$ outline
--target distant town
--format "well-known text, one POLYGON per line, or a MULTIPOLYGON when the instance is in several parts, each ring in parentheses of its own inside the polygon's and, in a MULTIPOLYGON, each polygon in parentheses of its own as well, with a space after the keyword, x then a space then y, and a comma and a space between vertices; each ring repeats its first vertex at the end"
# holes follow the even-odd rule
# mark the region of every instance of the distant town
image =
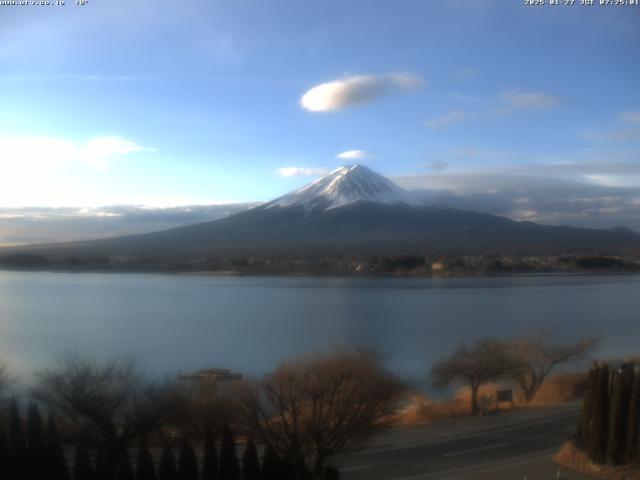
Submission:
POLYGON ((414 276, 418 277, 512 274, 558 273, 640 273, 640 253, 613 255, 576 253, 576 254, 522 256, 518 255, 420 255, 416 254, 394 255, 359 255, 355 254, 303 256, 271 255, 202 257, 184 260, 173 260, 161 257, 115 256, 55 259, 40 255, 24 254, 13 254, 0 257, 0 268, 7 270, 125 272, 147 272, 222 275, 329 275, 414 276))

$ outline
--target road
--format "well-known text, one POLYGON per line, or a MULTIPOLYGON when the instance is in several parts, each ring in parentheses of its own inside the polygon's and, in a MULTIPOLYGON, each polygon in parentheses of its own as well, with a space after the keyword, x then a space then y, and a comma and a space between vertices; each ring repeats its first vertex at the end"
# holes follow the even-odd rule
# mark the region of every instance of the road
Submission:
POLYGON ((344 480, 416 480, 469 479, 550 480, 559 478, 569 480, 586 478, 554 465, 552 456, 575 428, 578 416, 577 405, 565 407, 504 413, 478 418, 457 419, 413 427, 397 428, 377 438, 376 443, 363 450, 334 457, 328 462, 339 468, 344 480))

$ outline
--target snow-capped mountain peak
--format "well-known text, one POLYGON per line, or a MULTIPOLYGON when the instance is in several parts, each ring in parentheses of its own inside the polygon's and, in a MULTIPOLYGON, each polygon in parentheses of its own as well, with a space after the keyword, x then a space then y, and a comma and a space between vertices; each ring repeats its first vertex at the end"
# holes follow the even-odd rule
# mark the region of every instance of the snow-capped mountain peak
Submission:
POLYGON ((291 193, 278 198, 266 204, 265 208, 300 206, 308 211, 318 209, 327 210, 362 201, 390 204, 416 204, 409 193, 385 177, 364 166, 356 164, 349 166, 340 167, 319 179, 291 193))

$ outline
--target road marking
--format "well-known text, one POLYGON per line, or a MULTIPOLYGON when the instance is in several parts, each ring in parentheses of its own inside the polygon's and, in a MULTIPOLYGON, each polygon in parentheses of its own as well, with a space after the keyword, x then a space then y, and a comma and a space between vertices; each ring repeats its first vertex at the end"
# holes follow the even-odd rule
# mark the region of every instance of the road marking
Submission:
POLYGON ((340 470, 341 472, 354 471, 362 470, 372 468, 372 466, 370 465, 366 465, 362 466, 358 466, 342 468, 340 470))
POLYGON ((428 446, 450 443, 465 439, 480 437, 503 432, 521 429, 540 424, 550 423, 579 415, 580 412, 573 413, 560 416, 506 427, 487 431, 480 432, 464 436, 460 436, 453 438, 420 444, 412 445, 401 447, 384 448, 363 450, 358 452, 351 452, 332 456, 332 458, 349 457, 368 455, 374 455, 381 453, 418 449, 428 446))
POLYGON ((481 464, 465 467, 441 471, 396 478, 392 480, 424 480, 440 476, 442 480, 451 479, 458 479, 460 475, 469 472, 473 472, 475 476, 480 473, 484 473, 511 468, 528 463, 538 459, 551 457, 557 450, 551 450, 541 451, 513 458, 511 462, 507 463, 491 462, 486 462, 481 464))
POLYGON ((450 457, 462 455, 479 451, 481 451, 498 448, 508 445, 510 443, 504 442, 506 443, 502 443, 488 446, 471 449, 445 454, 442 456, 446 457, 450 457))
MULTIPOLYGON (((518 456, 516 460, 509 463, 505 463, 491 466, 489 464, 485 464, 481 465, 482 470, 472 469, 474 477, 478 475, 486 474, 520 466, 525 465, 545 457, 550 457, 555 451, 550 454, 539 457, 535 455, 536 454, 519 457, 518 456)), ((459 480, 459 474, 457 471, 456 474, 452 476, 446 477, 440 480, 459 480)))

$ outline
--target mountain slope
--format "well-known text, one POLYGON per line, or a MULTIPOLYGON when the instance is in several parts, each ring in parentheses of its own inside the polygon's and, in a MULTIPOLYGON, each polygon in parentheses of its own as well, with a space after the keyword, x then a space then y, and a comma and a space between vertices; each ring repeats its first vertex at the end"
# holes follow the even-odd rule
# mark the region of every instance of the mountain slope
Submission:
POLYGON ((148 234, 58 245, 26 247, 19 251, 61 258, 67 256, 155 256, 171 258, 190 258, 221 255, 311 255, 341 253, 384 253, 397 254, 413 252, 434 253, 514 253, 519 254, 554 253, 573 251, 620 251, 640 248, 640 235, 624 229, 614 231, 544 226, 476 212, 420 204, 412 200, 412 195, 366 167, 352 166, 339 169, 301 189, 258 207, 215 221, 148 234))
POLYGON ((290 207, 303 207, 306 211, 319 210, 329 210, 362 201, 373 202, 390 205, 406 204, 411 206, 420 204, 413 200, 410 194, 386 178, 361 165, 353 165, 339 168, 316 181, 303 187, 296 191, 278 198, 266 204, 263 208, 290 207))

